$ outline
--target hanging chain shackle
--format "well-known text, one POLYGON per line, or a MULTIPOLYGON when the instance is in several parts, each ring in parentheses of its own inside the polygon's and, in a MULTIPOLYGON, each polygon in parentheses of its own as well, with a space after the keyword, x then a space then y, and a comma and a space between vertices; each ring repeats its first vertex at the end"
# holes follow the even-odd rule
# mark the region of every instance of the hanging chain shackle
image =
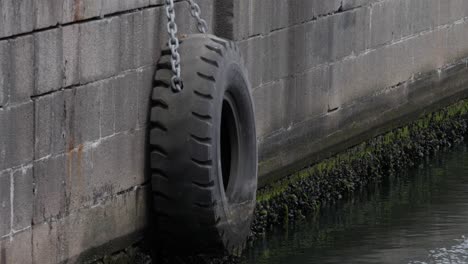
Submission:
MULTIPOLYGON (((165 4, 166 14, 168 20, 167 27, 167 31, 169 36, 168 45, 171 51, 171 66, 173 74, 171 78, 171 87, 174 92, 181 92, 183 84, 181 76, 180 53, 179 55, 178 49, 180 44, 177 36, 178 28, 175 20, 176 18, 175 11, 174 0, 165 0, 165 4)), ((193 17, 197 20, 197 28, 200 33, 206 33, 208 28, 207 24, 205 20, 201 18, 201 10, 198 4, 193 0, 187 0, 190 6, 190 12, 193 17)))

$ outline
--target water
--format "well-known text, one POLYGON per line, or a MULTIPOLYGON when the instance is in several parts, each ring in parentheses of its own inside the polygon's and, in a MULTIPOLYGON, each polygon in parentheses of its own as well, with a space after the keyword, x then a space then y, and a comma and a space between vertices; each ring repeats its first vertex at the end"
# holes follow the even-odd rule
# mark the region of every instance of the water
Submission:
POLYGON ((431 263, 468 263, 468 145, 464 145, 449 152, 440 154, 429 162, 398 177, 387 179, 383 182, 349 198, 343 203, 322 209, 317 216, 312 217, 294 227, 284 228, 271 233, 263 241, 257 241, 252 249, 248 250, 243 263, 280 263, 295 264, 318 263, 408 263, 412 264, 431 263))

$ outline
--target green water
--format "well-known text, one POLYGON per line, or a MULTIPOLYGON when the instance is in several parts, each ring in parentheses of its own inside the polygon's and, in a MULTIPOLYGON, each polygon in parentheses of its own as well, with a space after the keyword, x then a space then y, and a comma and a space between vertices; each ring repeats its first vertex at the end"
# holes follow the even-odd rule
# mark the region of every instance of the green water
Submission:
POLYGON ((442 153, 419 167, 370 187, 338 204, 324 208, 317 214, 298 224, 270 232, 263 240, 256 241, 253 247, 246 252, 243 263, 278 263, 295 264, 318 263, 450 263, 454 264, 468 263, 468 145, 464 145, 445 153, 442 153))

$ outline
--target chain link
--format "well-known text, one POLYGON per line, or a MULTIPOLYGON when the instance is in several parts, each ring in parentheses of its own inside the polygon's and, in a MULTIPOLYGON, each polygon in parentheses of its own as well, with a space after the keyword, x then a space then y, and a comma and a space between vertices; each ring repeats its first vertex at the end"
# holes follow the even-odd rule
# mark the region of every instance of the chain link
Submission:
MULTIPOLYGON (((181 76, 180 55, 178 51, 179 45, 179 40, 177 36, 178 30, 177 25, 175 21, 176 18, 175 13, 174 0, 165 0, 166 15, 168 20, 167 29, 169 36, 168 45, 171 51, 171 66, 173 74, 171 78, 171 86, 174 92, 181 92, 183 84, 181 76)), ((199 32, 203 34, 207 32, 207 22, 200 17, 201 10, 198 4, 193 0, 186 0, 189 2, 191 15, 197 20, 197 28, 199 32)))
POLYGON ((180 92, 182 89, 181 68, 180 65, 180 54, 178 53, 179 43, 179 39, 177 38, 177 34, 178 30, 177 25, 175 21, 175 13, 174 0, 165 0, 166 14, 168 20, 167 29, 169 36, 168 44, 171 51, 171 64, 173 75, 171 78, 171 85, 172 89, 176 92, 180 92))
POLYGON ((188 0, 190 6, 190 10, 192 17, 194 17, 197 21, 197 27, 200 33, 204 33, 203 34, 207 32, 207 24, 205 20, 201 18, 200 14, 201 12, 199 5, 193 0, 188 0))

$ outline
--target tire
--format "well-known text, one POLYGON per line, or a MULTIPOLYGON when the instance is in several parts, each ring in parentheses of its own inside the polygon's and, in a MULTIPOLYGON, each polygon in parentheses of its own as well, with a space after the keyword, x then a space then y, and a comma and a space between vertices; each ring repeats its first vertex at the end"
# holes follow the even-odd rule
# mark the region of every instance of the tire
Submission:
POLYGON ((253 103, 246 71, 239 50, 234 43, 206 34, 190 35, 181 41, 179 51, 181 59, 183 90, 177 93, 170 88, 171 68, 169 50, 164 50, 158 63, 152 96, 150 141, 153 201, 156 225, 156 238, 159 250, 165 252, 174 252, 180 255, 207 254, 215 255, 239 253, 249 233, 255 205, 257 185, 257 147, 253 103))

